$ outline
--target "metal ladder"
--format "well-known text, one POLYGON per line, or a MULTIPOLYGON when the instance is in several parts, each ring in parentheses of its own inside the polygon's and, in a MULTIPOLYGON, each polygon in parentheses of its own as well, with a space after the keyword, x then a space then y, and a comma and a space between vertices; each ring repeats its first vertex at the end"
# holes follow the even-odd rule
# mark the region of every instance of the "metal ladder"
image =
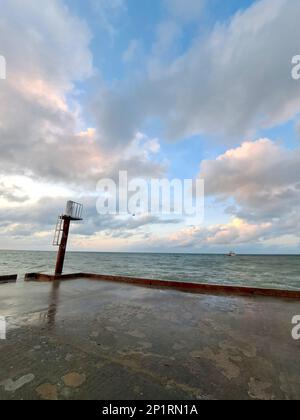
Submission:
POLYGON ((62 216, 59 216, 57 220, 56 228, 55 230, 53 242, 53 246, 58 246, 60 245, 61 235, 63 231, 63 220, 62 216))

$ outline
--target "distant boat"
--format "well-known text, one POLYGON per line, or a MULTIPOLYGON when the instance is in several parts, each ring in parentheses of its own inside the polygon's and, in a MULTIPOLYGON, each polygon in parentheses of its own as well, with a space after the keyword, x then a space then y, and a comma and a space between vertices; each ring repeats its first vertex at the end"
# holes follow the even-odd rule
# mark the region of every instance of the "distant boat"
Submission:
POLYGON ((235 252, 231 251, 226 255, 229 257, 235 257, 237 254, 235 252))

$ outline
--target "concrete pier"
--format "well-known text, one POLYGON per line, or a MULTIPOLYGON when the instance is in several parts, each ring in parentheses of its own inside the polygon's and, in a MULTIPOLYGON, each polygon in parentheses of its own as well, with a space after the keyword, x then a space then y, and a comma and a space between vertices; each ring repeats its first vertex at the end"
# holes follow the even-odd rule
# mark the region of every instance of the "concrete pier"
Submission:
POLYGON ((291 319, 296 315, 300 315, 300 300, 279 297, 259 296, 220 295, 210 292, 203 294, 156 288, 137 287, 132 284, 77 278, 69 281, 33 282, 0 285, 0 316, 7 318, 7 339, 0 341, 0 399, 149 399, 262 399, 300 399, 300 341, 293 340, 291 319))

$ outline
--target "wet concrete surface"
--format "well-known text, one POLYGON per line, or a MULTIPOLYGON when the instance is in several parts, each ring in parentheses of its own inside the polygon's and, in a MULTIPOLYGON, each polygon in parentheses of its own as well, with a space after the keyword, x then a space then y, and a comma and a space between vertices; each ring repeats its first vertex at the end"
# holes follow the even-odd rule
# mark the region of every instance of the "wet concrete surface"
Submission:
POLYGON ((142 288, 124 284, 100 282, 79 279, 70 281, 50 283, 21 283, 0 285, 0 316, 5 316, 8 322, 7 340, 0 340, 0 399, 99 399, 175 399, 300 399, 300 342, 292 339, 292 318, 300 313, 300 301, 274 298, 217 296, 193 294, 176 291, 142 288))

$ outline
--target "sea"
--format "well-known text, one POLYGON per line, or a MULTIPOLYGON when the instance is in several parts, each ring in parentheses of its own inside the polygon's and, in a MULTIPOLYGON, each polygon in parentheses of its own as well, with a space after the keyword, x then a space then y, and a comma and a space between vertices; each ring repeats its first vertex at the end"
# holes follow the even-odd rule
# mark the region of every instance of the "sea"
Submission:
MULTIPOLYGON (((172 254, 126 253, 102 253, 80 252, 68 252, 66 257, 64 273, 83 272, 153 279, 215 284, 247 286, 296 290, 300 290, 300 255, 238 255, 234 257, 229 257, 224 255, 172 254)), ((56 252, 22 251, 0 251, 0 275, 18 274, 21 278, 24 273, 38 272, 53 273, 55 265, 56 252)))

